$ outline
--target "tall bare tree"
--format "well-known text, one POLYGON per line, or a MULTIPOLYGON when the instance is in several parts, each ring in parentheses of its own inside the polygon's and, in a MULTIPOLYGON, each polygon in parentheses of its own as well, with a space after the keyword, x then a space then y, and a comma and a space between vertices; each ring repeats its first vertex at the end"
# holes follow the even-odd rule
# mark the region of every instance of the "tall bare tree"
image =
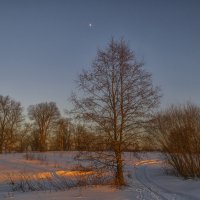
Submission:
POLYGON ((39 140, 39 150, 41 151, 45 151, 47 147, 47 139, 48 135, 52 128, 56 127, 55 126, 56 121, 59 119, 60 115, 59 109, 58 108, 54 102, 47 102, 45 103, 41 103, 34 105, 29 106, 28 110, 28 114, 31 121, 32 119, 34 122, 35 127, 38 132, 39 140))
MULTIPOLYGON (((116 184, 121 185, 125 184, 123 173, 123 162, 122 153, 126 148, 134 143, 134 139, 141 129, 146 120, 150 115, 154 108, 158 106, 160 97, 160 93, 159 88, 153 87, 151 74, 147 72, 143 69, 143 64, 138 62, 137 61, 134 53, 123 40, 119 41, 119 42, 112 39, 105 50, 98 50, 97 56, 92 65, 91 69, 85 70, 81 73, 77 83, 79 90, 76 96, 75 92, 72 96, 72 101, 74 105, 74 112, 76 113, 86 121, 90 122, 90 125, 96 125, 103 134, 105 134, 105 142, 109 143, 110 149, 113 153, 105 163, 111 163, 113 170, 115 170, 115 180, 116 184)), ((106 154, 105 151, 102 155, 106 154)), ((102 156, 99 157, 101 160, 102 156)))
POLYGON ((16 140, 15 141, 16 132, 17 134, 17 129, 23 119, 22 114, 22 108, 20 102, 17 102, 9 97, 10 96, 4 96, 0 95, 0 154, 4 150, 2 149, 11 151, 16 140))

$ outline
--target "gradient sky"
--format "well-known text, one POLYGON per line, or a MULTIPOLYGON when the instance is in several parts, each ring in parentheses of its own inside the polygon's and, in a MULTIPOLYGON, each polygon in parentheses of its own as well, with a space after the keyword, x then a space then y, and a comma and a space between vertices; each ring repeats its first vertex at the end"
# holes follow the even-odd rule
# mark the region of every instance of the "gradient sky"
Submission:
POLYGON ((162 106, 189 101, 200 104, 200 0, 0 0, 0 94, 4 95, 8 95, 21 102, 26 109, 29 105, 47 101, 55 101, 61 110, 65 108, 69 107, 68 99, 75 86, 74 81, 83 68, 88 68, 95 57, 97 48, 103 48, 110 40, 112 36, 116 39, 124 38, 135 52, 139 60, 144 60, 145 64, 145 69, 152 73, 155 85, 161 86, 163 95, 162 102, 162 106), (91 29, 89 26, 90 22, 92 25, 91 29))

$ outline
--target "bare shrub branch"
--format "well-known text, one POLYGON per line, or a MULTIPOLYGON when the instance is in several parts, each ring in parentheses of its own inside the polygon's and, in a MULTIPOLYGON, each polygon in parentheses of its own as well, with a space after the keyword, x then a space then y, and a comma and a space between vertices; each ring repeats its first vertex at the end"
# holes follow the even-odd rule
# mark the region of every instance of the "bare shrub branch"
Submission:
POLYGON ((153 123, 153 127, 152 131, 154 132, 154 136, 156 136, 158 143, 161 147, 166 156, 168 163, 173 167, 177 174, 187 178, 190 177, 200 177, 200 108, 193 104, 189 103, 185 105, 174 106, 174 105, 164 111, 158 113, 152 122, 153 123))

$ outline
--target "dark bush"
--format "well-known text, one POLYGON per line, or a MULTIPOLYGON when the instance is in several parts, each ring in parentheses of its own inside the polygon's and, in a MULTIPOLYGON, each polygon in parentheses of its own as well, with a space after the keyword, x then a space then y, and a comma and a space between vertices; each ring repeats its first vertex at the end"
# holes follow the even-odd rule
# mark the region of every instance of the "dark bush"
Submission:
POLYGON ((200 177, 200 108, 197 106, 190 103, 184 105, 172 106, 164 111, 160 112, 156 116, 152 121, 151 131, 156 135, 157 143, 162 149, 167 159, 168 164, 170 164, 178 175, 182 176, 186 178, 193 177, 200 177))

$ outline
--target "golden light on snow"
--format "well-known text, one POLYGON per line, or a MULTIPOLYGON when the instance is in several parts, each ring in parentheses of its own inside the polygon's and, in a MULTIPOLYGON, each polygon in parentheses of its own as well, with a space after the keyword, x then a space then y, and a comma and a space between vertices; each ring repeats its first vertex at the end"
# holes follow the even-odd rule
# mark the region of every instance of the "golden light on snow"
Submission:
POLYGON ((94 174, 94 172, 92 171, 67 171, 59 170, 61 171, 56 171, 56 174, 60 176, 74 176, 87 175, 94 174))
POLYGON ((163 162, 160 160, 153 159, 149 160, 145 160, 139 161, 134 163, 135 166, 142 165, 153 164, 157 164, 163 162))
POLYGON ((8 173, 3 176, 0 177, 0 181, 5 181, 12 177, 13 182, 14 181, 21 180, 32 180, 47 179, 52 178, 56 175, 57 176, 64 176, 73 177, 79 176, 90 175, 96 173, 93 171, 71 171, 57 170, 59 171, 49 172, 18 172, 8 173))
POLYGON ((50 172, 41 172, 39 173, 38 173, 34 175, 36 179, 42 179, 51 178, 52 177, 52 173, 50 172))

